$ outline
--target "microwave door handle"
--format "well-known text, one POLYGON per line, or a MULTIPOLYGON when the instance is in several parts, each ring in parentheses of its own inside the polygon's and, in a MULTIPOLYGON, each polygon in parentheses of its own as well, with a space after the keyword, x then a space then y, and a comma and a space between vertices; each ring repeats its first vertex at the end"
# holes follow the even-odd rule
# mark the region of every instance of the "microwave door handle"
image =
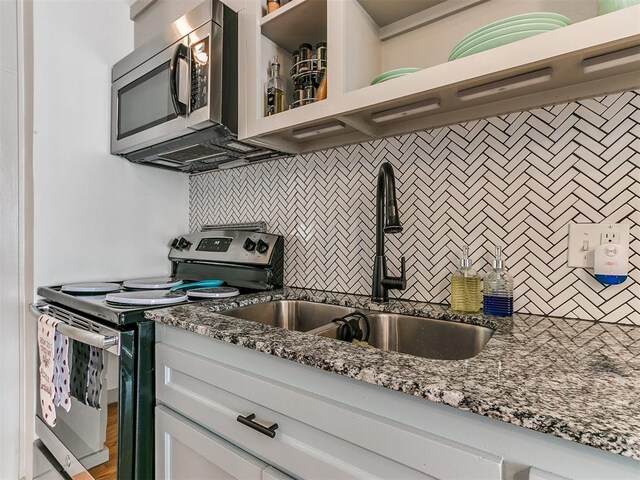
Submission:
POLYGON ((177 88, 184 89, 183 79, 180 76, 181 70, 179 62, 181 58, 188 63, 188 50, 186 46, 180 43, 176 48, 170 64, 170 87, 171 99, 176 113, 180 116, 185 116, 187 112, 187 107, 186 103, 182 102, 177 88))

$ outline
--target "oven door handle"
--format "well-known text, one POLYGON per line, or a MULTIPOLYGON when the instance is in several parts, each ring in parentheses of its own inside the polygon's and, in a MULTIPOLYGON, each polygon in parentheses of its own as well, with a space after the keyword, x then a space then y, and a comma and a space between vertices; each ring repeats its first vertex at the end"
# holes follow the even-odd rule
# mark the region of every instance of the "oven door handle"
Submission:
MULTIPOLYGON (((69 325, 61 321, 61 322, 56 325, 56 330, 67 337, 79 342, 105 350, 118 345, 119 341, 118 336, 108 336, 85 330, 69 325)), ((41 315, 48 313, 48 306, 46 305, 30 304, 29 307, 34 316, 38 317, 41 315)))
POLYGON ((185 60, 188 64, 188 48, 183 44, 179 42, 172 57, 170 65, 170 92, 173 105, 177 115, 181 116, 185 116, 187 112, 187 107, 186 103, 182 102, 179 94, 178 89, 185 89, 181 82, 184 81, 180 76, 181 72, 179 61, 181 59, 185 60))

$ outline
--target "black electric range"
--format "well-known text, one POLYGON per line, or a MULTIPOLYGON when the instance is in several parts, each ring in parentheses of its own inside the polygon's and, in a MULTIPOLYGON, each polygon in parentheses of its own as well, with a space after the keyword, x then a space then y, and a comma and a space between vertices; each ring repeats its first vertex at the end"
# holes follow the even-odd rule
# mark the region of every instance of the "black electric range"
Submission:
MULTIPOLYGON (((162 308, 169 305, 124 305, 109 303, 107 294, 80 294, 65 292, 65 285, 38 287, 37 294, 43 298, 31 308, 35 315, 48 314, 61 321, 56 328, 71 339, 103 350, 118 358, 118 386, 103 386, 103 392, 118 390, 115 403, 105 398, 108 407, 98 411, 72 399, 72 407, 69 412, 57 408, 58 421, 54 427, 49 427, 44 421, 39 407, 36 420, 36 431, 48 453, 59 463, 55 466, 73 477, 81 473, 115 479, 145 479, 153 477, 154 461, 154 446, 153 411, 155 398, 154 385, 154 322, 144 319, 144 312, 152 308, 162 308), (117 426, 117 447, 111 451, 105 446, 107 425, 117 426), (103 476, 105 471, 110 472, 107 477, 103 476)), ((223 280, 227 286, 235 287, 241 293, 252 293, 281 287, 283 283, 284 240, 281 236, 264 233, 236 230, 211 230, 206 232, 187 234, 173 240, 169 254, 171 265, 170 279, 187 283, 213 279, 223 280)), ((123 287, 124 281, 114 282, 121 291, 130 290, 123 287)), ((170 295, 168 290, 154 289, 158 293, 170 295)), ((186 300, 181 303, 187 303, 202 300, 186 300)))

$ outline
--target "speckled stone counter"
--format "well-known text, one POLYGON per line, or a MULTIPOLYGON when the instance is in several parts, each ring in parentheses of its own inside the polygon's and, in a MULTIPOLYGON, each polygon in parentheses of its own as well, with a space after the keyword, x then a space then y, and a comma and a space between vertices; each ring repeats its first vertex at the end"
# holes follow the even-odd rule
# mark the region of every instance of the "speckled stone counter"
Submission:
POLYGON ((386 305, 371 303, 367 297, 290 288, 276 291, 147 311, 144 316, 155 321, 367 382, 622 455, 640 460, 640 327, 516 314, 512 320, 493 317, 455 315, 442 306, 406 301, 393 301, 386 305), (341 305, 366 310, 381 310, 492 327, 496 332, 480 354, 468 360, 433 360, 356 345, 225 316, 224 310, 281 299, 296 299, 341 305))

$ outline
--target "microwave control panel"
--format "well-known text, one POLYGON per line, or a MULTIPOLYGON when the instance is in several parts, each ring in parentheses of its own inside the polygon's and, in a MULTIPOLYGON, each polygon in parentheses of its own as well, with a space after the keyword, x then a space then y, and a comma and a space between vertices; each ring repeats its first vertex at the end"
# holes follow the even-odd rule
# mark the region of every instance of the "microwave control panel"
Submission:
POLYGON ((207 37, 191 46, 191 90, 190 103, 191 111, 197 110, 207 105, 209 76, 209 38, 207 37))

